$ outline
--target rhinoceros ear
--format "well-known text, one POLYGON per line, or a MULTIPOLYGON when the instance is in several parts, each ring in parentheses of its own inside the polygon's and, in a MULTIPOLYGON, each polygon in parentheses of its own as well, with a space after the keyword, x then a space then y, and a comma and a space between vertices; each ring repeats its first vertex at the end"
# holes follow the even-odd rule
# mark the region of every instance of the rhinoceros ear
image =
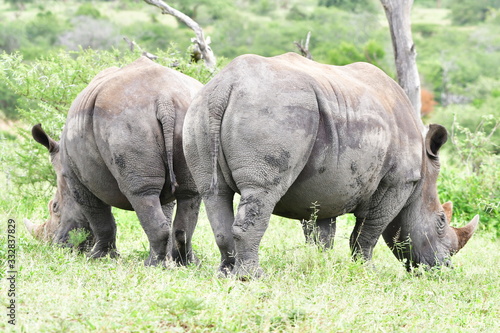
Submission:
POLYGON ((58 151, 59 149, 59 143, 48 136, 44 130, 42 128, 41 124, 38 124, 32 127, 32 135, 35 140, 39 143, 43 145, 48 149, 50 153, 54 153, 58 151))
POLYGON ((438 158, 438 152, 441 147, 447 140, 447 130, 443 126, 436 124, 431 124, 427 133, 425 141, 425 145, 427 153, 430 157, 434 158, 438 158))
POLYGON ((444 210, 445 215, 447 219, 448 224, 451 222, 453 213, 453 203, 450 201, 443 203, 442 206, 443 210, 444 210))

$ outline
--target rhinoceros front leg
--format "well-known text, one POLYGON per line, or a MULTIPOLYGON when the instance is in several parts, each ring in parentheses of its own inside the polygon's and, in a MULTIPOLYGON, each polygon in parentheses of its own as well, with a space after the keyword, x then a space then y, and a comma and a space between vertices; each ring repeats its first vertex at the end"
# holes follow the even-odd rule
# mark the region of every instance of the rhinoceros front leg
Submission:
POLYGON ((172 258, 177 264, 184 265, 188 265, 189 263, 197 261, 192 250, 191 240, 197 223, 201 199, 200 195, 195 197, 187 198, 177 198, 177 206, 175 219, 172 228, 173 241, 172 242, 172 258))
POLYGON ((95 244, 89 254, 89 258, 98 258, 107 256, 108 254, 112 257, 117 257, 118 253, 116 249, 116 223, 111 211, 111 206, 105 205, 104 204, 100 207, 84 207, 84 214, 88 221, 94 235, 95 244))
POLYGON ((373 249, 382 233, 385 228, 386 224, 381 224, 380 221, 373 220, 369 220, 365 218, 356 218, 356 223, 353 231, 350 237, 350 246, 352 253, 353 259, 358 260, 363 260, 368 261, 372 259, 373 249))
POLYGON ((375 193, 365 207, 361 207, 353 214, 357 217, 355 227, 350 237, 350 245, 354 259, 361 259, 368 261, 372 259, 373 249, 383 232, 389 224, 401 210, 407 201, 400 198, 408 198, 413 188, 411 183, 405 184, 397 184, 392 187, 380 187, 375 193))
POLYGON ((170 223, 163 212, 158 195, 150 195, 146 196, 136 196, 129 199, 148 238, 150 245, 150 254, 144 263, 147 266, 157 266, 157 265, 165 262, 167 251, 167 244, 169 240, 170 227, 170 223))

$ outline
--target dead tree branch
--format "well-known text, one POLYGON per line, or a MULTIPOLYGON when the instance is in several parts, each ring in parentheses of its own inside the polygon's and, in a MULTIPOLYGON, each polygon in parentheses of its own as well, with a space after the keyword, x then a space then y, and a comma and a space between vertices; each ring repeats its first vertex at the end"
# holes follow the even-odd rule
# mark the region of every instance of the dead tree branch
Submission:
POLYGON ((305 45, 301 39, 301 42, 300 43, 296 41, 294 43, 300 51, 301 55, 307 58, 312 60, 312 55, 309 50, 309 44, 311 33, 310 31, 309 31, 306 38, 305 45))
POLYGON ((183 22, 191 29, 195 32, 197 38, 192 38, 193 45, 193 58, 197 59, 196 53, 199 52, 200 58, 204 60, 207 67, 212 68, 216 65, 216 58, 212 50, 209 45, 210 43, 210 38, 208 37, 205 39, 203 31, 199 24, 192 19, 188 16, 181 12, 171 7, 162 0, 144 0, 145 2, 162 10, 162 14, 168 14, 173 16, 177 18, 183 22))
POLYGON ((136 47, 139 51, 140 51, 142 55, 152 60, 155 60, 159 57, 146 51, 143 51, 141 47, 136 43, 125 36, 124 38, 123 36, 124 41, 128 43, 129 45, 130 51, 133 52, 136 47))

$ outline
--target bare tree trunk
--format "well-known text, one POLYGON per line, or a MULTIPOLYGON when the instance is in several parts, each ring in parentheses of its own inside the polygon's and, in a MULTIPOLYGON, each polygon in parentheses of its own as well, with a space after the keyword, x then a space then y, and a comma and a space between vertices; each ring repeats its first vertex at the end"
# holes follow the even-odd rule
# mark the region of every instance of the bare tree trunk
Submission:
POLYGON ((191 29, 195 32, 196 38, 191 39, 194 44, 193 51, 193 58, 197 58, 197 53, 201 54, 201 59, 205 60, 205 65, 210 68, 213 68, 216 64, 216 58, 212 50, 209 45, 210 43, 210 38, 205 39, 203 31, 199 24, 192 19, 188 16, 181 12, 171 7, 162 0, 143 0, 149 4, 155 6, 161 9, 163 14, 168 14, 173 16, 177 18, 183 22, 191 29))
POLYGON ((420 80, 417 67, 415 46, 412 39, 411 28, 411 17, 410 17, 413 0, 380 0, 384 8, 390 29, 395 59, 398 82, 409 98, 414 108, 416 116, 420 118, 421 111, 420 80))

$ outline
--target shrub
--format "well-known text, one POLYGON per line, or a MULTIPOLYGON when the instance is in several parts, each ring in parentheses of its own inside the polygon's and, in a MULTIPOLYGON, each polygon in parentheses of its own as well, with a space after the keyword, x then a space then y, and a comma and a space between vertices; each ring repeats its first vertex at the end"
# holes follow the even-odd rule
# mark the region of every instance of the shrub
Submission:
POLYGON ((489 13, 493 8, 498 9, 500 6, 500 0, 453 0, 455 1, 450 1, 450 5, 452 22, 457 25, 463 25, 474 24, 485 21, 489 13))
POLYGON ((94 7, 91 3, 85 3, 81 5, 80 5, 75 14, 77 16, 88 16, 97 19, 101 18, 101 14, 99 10, 94 7))
POLYGON ((17 119, 18 115, 17 106, 17 100, 18 96, 7 86, 6 82, 0 81, 0 114, 4 114, 6 118, 11 119, 17 119))
POLYGON ((14 52, 16 50, 20 47, 22 42, 25 38, 25 26, 15 23, 10 22, 8 23, 0 23, 0 51, 2 50, 8 53, 14 52))
POLYGON ((473 140, 475 136, 481 137, 489 138, 485 142, 477 143, 482 149, 486 149, 489 154, 500 154, 500 130, 493 130, 498 124, 500 117, 500 109, 497 107, 500 102, 500 97, 489 97, 477 106, 471 105, 451 105, 444 108, 437 108, 428 121, 438 123, 446 127, 450 133, 452 132, 457 142, 462 142, 468 139, 469 135, 473 140))
MULTIPOLYGON (((334 47, 329 47, 326 51, 326 57, 323 57, 322 62, 324 62, 335 65, 346 65, 355 62, 368 62, 382 68, 382 62, 385 56, 385 52, 382 46, 374 40, 369 40, 365 45, 357 46, 350 42, 342 41, 334 47)), ((320 58, 322 52, 319 52, 320 58)), ((316 52, 319 49, 315 49, 316 52)))
POLYGON ((295 4, 290 8, 290 9, 286 16, 287 20, 298 21, 304 20, 307 19, 307 14, 303 11, 295 4))
POLYGON ((500 162, 498 155, 490 155, 482 159, 484 160, 480 167, 480 172, 476 173, 469 172, 458 163, 454 162, 448 158, 444 161, 438 181, 438 192, 442 202, 452 201, 454 205, 453 226, 457 227, 462 226, 473 218, 476 214, 480 214, 480 229, 494 234, 500 238, 500 204, 498 200, 500 196, 500 185, 497 183, 500 178, 500 170, 498 166, 500 162))
POLYGON ((26 34, 29 41, 33 44, 39 44, 45 47, 54 45, 57 41, 58 37, 60 33, 68 28, 67 24, 60 21, 58 16, 49 11, 38 13, 34 19, 26 24, 26 34))
POLYGON ((360 12, 365 11, 375 12, 378 8, 375 2, 371 0, 319 0, 318 3, 319 6, 330 7, 336 7, 342 9, 346 11, 360 12))
MULTIPOLYGON (((449 133, 449 142, 443 149, 444 160, 438 182, 438 192, 442 201, 452 201, 454 205, 454 219, 462 225, 476 214, 480 215, 480 225, 482 229, 500 236, 500 195, 500 167, 500 158, 498 154, 498 142, 493 139, 500 124, 497 118, 490 114, 482 117, 478 125, 471 129, 460 124, 457 120, 457 114, 448 129, 449 133)), ((435 123, 435 117, 430 120, 435 123)))
POLYGON ((157 22, 149 22, 147 23, 135 23, 121 29, 121 33, 136 42, 144 50, 154 53, 157 49, 164 50, 171 48, 172 43, 176 45, 178 49, 187 49, 191 44, 190 39, 195 35, 189 28, 176 28, 164 25, 157 22))

